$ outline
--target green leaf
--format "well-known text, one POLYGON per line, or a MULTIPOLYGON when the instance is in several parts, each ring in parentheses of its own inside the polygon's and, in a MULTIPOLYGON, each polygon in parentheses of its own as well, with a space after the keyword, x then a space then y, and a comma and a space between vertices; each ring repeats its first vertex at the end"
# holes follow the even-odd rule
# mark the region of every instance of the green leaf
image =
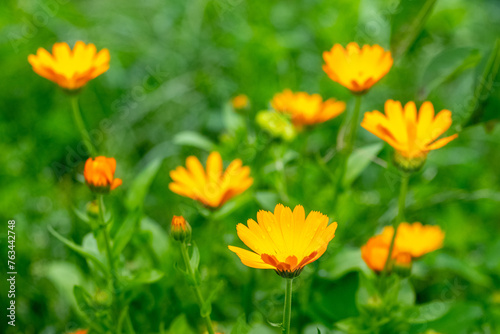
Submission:
POLYGON ((143 203, 151 184, 159 169, 162 163, 162 159, 158 158, 151 161, 141 170, 132 183, 128 191, 125 203, 129 210, 134 210, 142 207, 143 203))
POLYGON ((255 193, 255 198, 260 207, 264 208, 262 209, 273 211, 275 207, 279 200, 279 196, 276 192, 268 191, 259 191, 255 193))
POLYGON ((173 321, 168 331, 169 334, 181 334, 179 333, 186 334, 196 334, 191 327, 190 327, 185 314, 181 314, 176 318, 173 321))
POLYGON ((248 334, 250 330, 250 328, 247 324, 245 319, 245 315, 240 315, 238 318, 236 323, 233 327, 230 333, 231 334, 248 334))
POLYGON ((455 77, 466 69, 476 66, 481 59, 480 54, 477 49, 465 47, 455 48, 447 49, 433 58, 425 70, 421 81, 419 93, 419 100, 424 101, 432 91, 439 86, 455 77))
POLYGON ((401 305, 413 305, 415 304, 416 296, 415 292, 408 278, 406 278, 399 281, 399 289, 397 299, 401 305))
POLYGON ((104 274, 108 274, 108 272, 106 268, 101 261, 98 260, 96 256, 90 253, 80 246, 69 240, 65 238, 57 232, 50 226, 48 226, 48 229, 51 234, 70 248, 87 259, 93 262, 104 274))
POLYGON ((73 211, 77 217, 81 220, 86 223, 90 223, 90 220, 86 212, 83 211, 73 206, 73 208, 72 206, 73 211))
POLYGON ((130 281, 130 285, 133 286, 145 284, 150 284, 154 283, 158 281, 164 277, 164 273, 161 271, 154 269, 143 269, 130 281))
POLYGON ((75 301, 73 297, 73 286, 81 284, 84 280, 80 270, 77 266, 71 263, 60 261, 54 261, 42 266, 43 270, 42 271, 47 279, 49 279, 54 285, 58 291, 61 297, 69 303, 73 303, 75 307, 76 305, 75 301))
POLYGON ((190 260, 190 264, 193 270, 194 271, 196 271, 198 269, 200 261, 200 256, 198 247, 193 242, 193 249, 192 254, 190 260))
POLYGON ((209 152, 214 150, 216 146, 211 140, 204 136, 196 132, 190 131, 184 131, 175 135, 173 139, 173 143, 182 146, 189 146, 201 149, 209 152))
POLYGON ((422 31, 429 17, 432 12, 437 0, 425 0, 419 1, 405 0, 401 0, 396 12, 397 14, 393 17, 392 22, 391 50, 395 59, 401 58, 413 44, 422 31))
POLYGON ((378 143, 370 145, 354 150, 349 159, 347 165, 347 169, 344 177, 343 184, 344 187, 348 187, 364 170, 383 148, 383 143, 378 143))
POLYGON ((129 213, 125 219, 123 223, 119 228, 114 238, 113 250, 112 251, 114 258, 118 257, 123 250, 129 242, 134 234, 137 232, 138 224, 140 220, 141 213, 137 210, 129 213))
MULTIPOLYGON (((463 124, 463 128, 477 124, 486 121, 483 119, 489 98, 493 91, 494 84, 500 82, 500 38, 497 38, 492 51, 483 70, 481 77, 475 88, 472 102, 470 103, 471 107, 468 112, 468 116, 463 124)), ((488 120, 495 118, 500 118, 500 111, 495 110, 496 114, 492 117, 491 115, 488 120)))
POLYGON ((443 253, 439 253, 436 257, 434 265, 434 268, 446 271, 452 272, 460 276, 477 285, 489 288, 493 285, 492 279, 488 276, 477 269, 473 267, 468 263, 460 259, 455 258, 450 255, 443 253))
POLYGON ((427 322, 436 320, 442 317, 449 311, 451 306, 451 302, 439 301, 434 301, 429 303, 418 305, 414 308, 414 311, 409 319, 409 323, 416 324, 423 323, 427 323, 427 322))

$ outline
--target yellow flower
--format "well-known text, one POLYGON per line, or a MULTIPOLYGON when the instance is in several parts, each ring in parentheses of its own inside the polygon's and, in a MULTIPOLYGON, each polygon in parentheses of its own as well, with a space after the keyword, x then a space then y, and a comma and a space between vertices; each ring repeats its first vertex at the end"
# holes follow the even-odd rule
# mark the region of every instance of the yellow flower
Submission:
POLYGON ((242 166, 242 161, 239 159, 232 161, 223 173, 223 163, 219 152, 212 152, 207 159, 206 173, 199 160, 195 157, 191 156, 186 159, 186 163, 187 169, 180 166, 169 173, 174 182, 169 184, 169 189, 175 193, 199 201, 206 206, 217 208, 233 197, 243 192, 252 185, 253 180, 250 176, 250 168, 246 166, 242 166))
POLYGON ((91 44, 86 45, 85 42, 77 41, 72 51, 67 43, 57 43, 53 45, 52 54, 43 48, 39 48, 36 55, 29 55, 28 60, 35 72, 41 76, 56 83, 64 89, 73 90, 81 88, 90 80, 109 70, 110 55, 108 49, 103 49, 97 53, 95 45, 91 44))
POLYGON ((388 73, 393 64, 393 60, 390 51, 385 51, 380 45, 364 45, 361 49, 356 42, 350 42, 345 49, 341 44, 335 44, 330 51, 323 52, 323 58, 326 64, 322 68, 332 80, 342 85, 357 94, 361 94, 365 92, 388 73))
POLYGON ((414 102, 409 102, 405 105, 404 109, 399 101, 387 100, 385 104, 385 115, 378 111, 368 112, 365 113, 361 126, 388 143, 396 150, 398 154, 407 159, 414 159, 425 158, 430 150, 434 150, 442 147, 458 136, 457 134, 437 140, 451 125, 452 121, 450 110, 442 110, 434 117, 434 108, 431 102, 424 102, 421 106, 417 116, 417 109, 414 102))
POLYGON ((84 169, 84 177, 87 184, 92 191, 99 193, 107 193, 111 190, 113 190, 122 184, 122 180, 118 178, 114 178, 116 167, 116 160, 113 158, 108 158, 103 156, 99 156, 94 159, 90 158, 86 161, 84 169))
POLYGON ((247 222, 248 227, 242 224, 237 224, 237 232, 239 237, 252 251, 232 246, 228 246, 230 250, 237 254, 244 265, 254 268, 265 269, 274 269, 281 277, 290 278, 298 276, 302 270, 304 266, 317 260, 326 250, 329 243, 334 237, 337 226, 336 222, 328 225, 329 220, 327 216, 315 211, 310 212, 306 219, 304 208, 298 204, 293 211, 288 207, 278 204, 273 212, 260 210, 257 214, 257 222, 250 218, 247 222))
POLYGON ((171 234, 174 239, 178 241, 183 242, 190 239, 191 237, 192 229, 189 223, 185 220, 183 216, 175 216, 174 214, 171 224, 171 234))
MULTIPOLYGON (((409 266, 412 259, 417 258, 442 247, 444 237, 444 233, 439 226, 422 225, 418 222, 411 224, 404 222, 399 225, 393 249, 392 258, 397 265, 404 266, 409 266)), ((386 226, 381 234, 370 238, 366 244, 361 249, 361 255, 366 264, 373 270, 378 271, 382 271, 388 256, 391 242, 394 231, 393 226, 386 226)))
POLYGON ((87 334, 88 332, 88 330, 86 329, 84 330, 78 330, 74 332, 70 333, 71 334, 87 334))
MULTIPOLYGON (((408 253, 414 258, 420 257, 428 253, 441 248, 442 246, 445 234, 444 233, 439 226, 423 225, 419 222, 416 222, 412 224, 404 222, 399 225, 396 237, 395 244, 396 253, 408 253)), ((384 241, 389 244, 392 238, 395 229, 391 226, 386 226, 381 234, 384 241)))
POLYGON ((236 96, 231 100, 231 103, 234 109, 243 109, 248 107, 249 105, 249 99, 245 94, 241 94, 236 96))
POLYGON ((309 95, 308 93, 303 92, 293 93, 291 90, 287 89, 282 92, 275 94, 271 102, 272 107, 277 111, 291 115, 292 123, 297 127, 321 123, 334 118, 340 114, 345 110, 346 106, 345 102, 335 100, 334 97, 323 102, 322 97, 318 94, 309 95))

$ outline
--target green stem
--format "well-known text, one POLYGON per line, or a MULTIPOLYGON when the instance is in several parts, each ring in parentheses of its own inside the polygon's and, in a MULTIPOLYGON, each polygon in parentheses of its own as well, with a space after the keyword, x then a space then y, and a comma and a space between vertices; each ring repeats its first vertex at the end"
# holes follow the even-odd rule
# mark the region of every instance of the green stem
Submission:
MULTIPOLYGON (((353 149, 358 127, 359 115, 361 107, 362 96, 358 94, 355 98, 355 104, 352 117, 350 121, 349 132, 344 135, 345 141, 343 145, 340 157, 339 167, 339 171, 338 171, 334 189, 333 203, 334 210, 338 200, 338 196, 340 191, 342 187, 342 183, 346 172, 347 166, 348 161, 353 149)), ((346 120, 341 129, 347 126, 347 121, 346 120)))
POLYGON ((74 119, 81 136, 84 144, 88 152, 91 156, 95 157, 97 154, 85 125, 79 108, 78 100, 78 96, 71 96, 71 102, 73 114, 74 119))
POLYGON ((117 323, 119 314, 118 302, 117 297, 117 284, 115 267, 111 249, 110 238, 108 230, 106 225, 104 213, 105 208, 104 203, 104 196, 100 194, 98 199, 99 207, 99 217, 101 229, 102 229, 105 243, 106 253, 108 261, 110 271, 110 275, 112 292, 112 308, 114 313, 113 317, 116 324, 117 323))
POLYGON ((399 198, 398 203, 398 214, 396 219, 393 224, 394 228, 394 232, 391 241, 388 254, 381 276, 383 279, 387 274, 389 265, 392 258, 396 237, 400 223, 405 219, 404 211, 405 209, 406 197, 408 189, 409 180, 410 174, 408 173, 402 173, 399 198))
MULTIPOLYGON (((187 247, 184 241, 181 244, 181 252, 187 273, 190 277, 193 283, 194 288, 197 299, 200 309, 200 315, 205 303, 204 298, 203 298, 198 281, 196 277, 193 269, 191 266, 187 247)), ((209 314, 202 316, 206 324, 207 329, 209 334, 216 334, 209 314)))
POLYGON ((282 334, 289 334, 290 332, 291 316, 292 294, 292 287, 293 279, 285 279, 286 283, 285 296, 284 310, 283 315, 282 334))

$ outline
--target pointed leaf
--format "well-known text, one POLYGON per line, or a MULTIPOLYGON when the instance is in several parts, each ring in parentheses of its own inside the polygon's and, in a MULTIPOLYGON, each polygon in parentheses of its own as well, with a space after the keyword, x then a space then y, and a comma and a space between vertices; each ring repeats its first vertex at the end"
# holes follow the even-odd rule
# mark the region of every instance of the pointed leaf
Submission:
POLYGON ((153 160, 142 169, 134 180, 127 193, 127 197, 125 202, 130 211, 142 207, 143 203, 151 184, 157 173, 162 163, 162 159, 158 158, 153 160))

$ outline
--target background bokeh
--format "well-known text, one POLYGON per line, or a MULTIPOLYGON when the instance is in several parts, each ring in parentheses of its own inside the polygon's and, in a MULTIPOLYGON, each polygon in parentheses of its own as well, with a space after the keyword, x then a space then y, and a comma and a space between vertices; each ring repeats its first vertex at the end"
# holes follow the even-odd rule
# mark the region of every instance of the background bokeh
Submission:
MULTIPOLYGON (((339 223, 338 231, 326 254, 302 273, 295 286, 292 327, 301 333, 333 333, 333 323, 358 315, 355 302, 360 272, 369 272, 360 257, 359 246, 395 218, 398 177, 390 162, 392 149, 361 128, 355 147, 368 147, 372 161, 353 182, 352 189, 341 196, 337 210, 332 212, 331 168, 340 117, 303 132, 292 143, 280 144, 254 126, 237 130, 227 102, 240 92, 250 96, 251 108, 238 117, 252 124, 256 111, 267 109, 274 93, 289 88, 347 101, 349 112, 354 104, 349 91, 330 80, 322 70, 322 53, 336 43, 376 43, 394 51, 395 63, 389 74, 364 97, 361 111, 382 110, 385 99, 432 101, 437 110, 451 109, 455 123, 449 133, 460 131, 458 139, 430 155, 425 168, 411 179, 407 220, 440 225, 446 233, 445 247, 416 263, 412 280, 418 303, 438 302, 429 313, 443 312, 444 316, 412 326, 412 334, 434 329, 443 333, 494 333, 500 331, 500 149, 500 128, 492 121, 465 128, 460 127, 481 98, 474 92, 500 30, 500 3, 495 0, 438 0, 428 17, 419 8, 434 1, 325 1, 161 0, 135 1, 4 0, 0 4, 0 167, 0 210, 4 224, 0 231, 2 276, 6 271, 7 219, 17 219, 17 327, 8 329, 4 318, 0 326, 7 333, 42 334, 64 333, 84 326, 72 292, 75 283, 93 289, 90 269, 86 261, 48 233, 48 225, 80 244, 91 228, 77 217, 74 208, 82 210, 92 197, 81 176, 86 157, 73 121, 68 98, 55 84, 34 74, 26 58, 40 47, 50 49, 55 42, 84 40, 111 51, 111 66, 108 72, 89 83, 81 94, 81 110, 103 154, 117 158, 117 174, 125 183, 107 199, 119 218, 124 218, 122 203, 140 171, 152 161, 162 162, 143 203, 141 227, 123 253, 129 271, 146 266, 158 268, 166 274, 160 281, 138 288, 130 310, 136 333, 159 333, 162 327, 174 333, 199 333, 199 315, 195 300, 182 275, 174 268, 180 254, 167 235, 172 214, 183 214, 192 225, 201 256, 201 271, 207 293, 214 290, 212 318, 225 333, 248 321, 254 333, 277 333, 267 322, 280 322, 283 299, 282 280, 272 272, 247 268, 227 248, 228 244, 241 245, 234 226, 256 216, 257 209, 272 209, 277 202, 323 212, 339 223), (226 163, 238 157, 251 167, 255 185, 212 216, 194 202, 168 191, 169 171, 183 164, 187 155, 197 155, 203 162, 212 148, 220 151, 226 163)), ((485 107, 487 121, 500 112, 500 87, 497 80, 485 107)), ((6 304, 6 281, 1 280, 3 310, 6 304)))

